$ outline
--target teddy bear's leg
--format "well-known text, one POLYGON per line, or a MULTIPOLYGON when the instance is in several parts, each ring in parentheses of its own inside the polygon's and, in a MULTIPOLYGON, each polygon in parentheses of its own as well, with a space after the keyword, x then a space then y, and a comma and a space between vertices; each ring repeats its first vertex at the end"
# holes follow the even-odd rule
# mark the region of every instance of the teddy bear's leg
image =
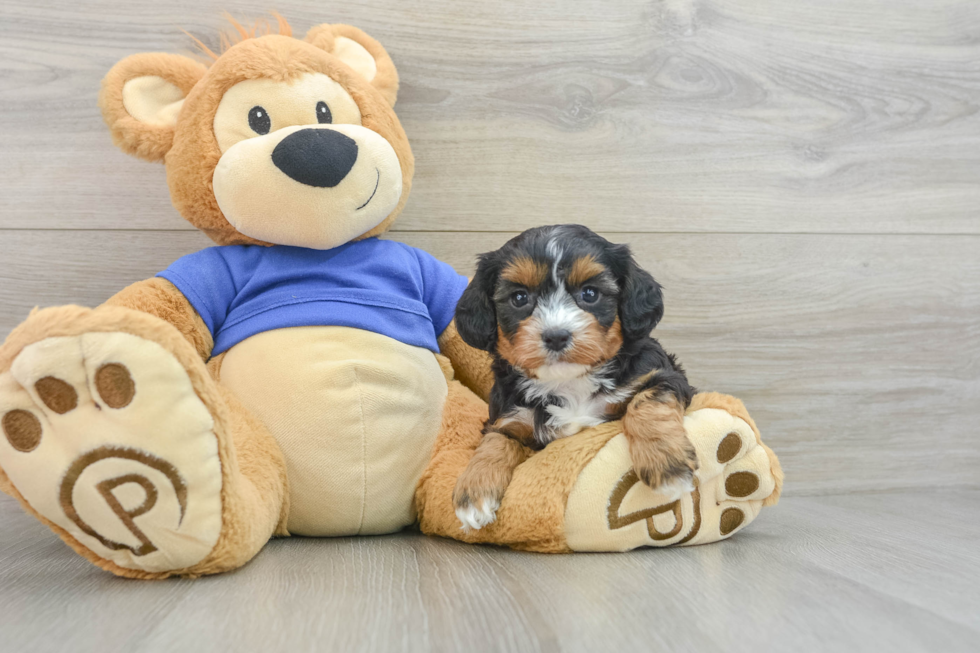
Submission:
POLYGON ((471 542, 486 542, 541 552, 594 551, 621 551, 643 546, 661 546, 705 543, 728 537, 754 520, 763 505, 772 505, 778 499, 783 477, 776 458, 760 439, 751 418, 737 399, 712 393, 697 395, 685 419, 686 430, 696 449, 700 463, 694 492, 664 497, 639 482, 632 470, 628 447, 619 422, 612 422, 554 442, 518 467, 498 511, 495 522, 479 530, 463 531, 453 511, 451 496, 456 477, 462 472, 480 439, 479 432, 486 415, 486 405, 468 391, 451 387, 447 408, 456 411, 444 419, 444 431, 419 493, 422 531, 471 542))
POLYGON ((145 578, 215 573, 241 566, 261 548, 282 521, 285 498, 285 465, 277 446, 265 430, 226 390, 213 380, 193 345, 169 323, 138 311, 109 306, 93 310, 69 306, 37 311, 9 336, 0 353, 0 488, 19 499, 25 509, 50 527, 75 550, 99 566, 122 576, 145 578))

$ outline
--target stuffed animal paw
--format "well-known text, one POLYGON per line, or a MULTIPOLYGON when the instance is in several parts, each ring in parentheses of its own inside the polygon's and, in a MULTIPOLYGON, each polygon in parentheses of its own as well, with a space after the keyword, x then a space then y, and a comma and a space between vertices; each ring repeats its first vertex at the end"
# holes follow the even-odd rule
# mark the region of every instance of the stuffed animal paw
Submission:
POLYGON ((685 428, 700 460, 694 489, 678 497, 661 494, 643 484, 629 464, 629 452, 624 435, 614 436, 581 472, 568 498, 565 515, 565 534, 569 549, 583 551, 627 550, 641 546, 665 546, 709 543, 729 537, 755 520, 764 505, 772 505, 777 501, 782 482, 782 474, 777 460, 758 439, 751 419, 728 396, 711 394, 699 396, 685 418, 685 428))

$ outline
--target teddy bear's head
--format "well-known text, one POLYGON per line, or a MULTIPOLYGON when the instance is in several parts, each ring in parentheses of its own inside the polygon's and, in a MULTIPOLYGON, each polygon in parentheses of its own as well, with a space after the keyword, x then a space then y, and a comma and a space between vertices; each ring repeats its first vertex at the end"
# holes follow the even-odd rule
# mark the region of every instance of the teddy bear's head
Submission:
POLYGON ((242 39, 228 47, 207 66, 189 57, 162 53, 137 54, 121 60, 104 79, 99 102, 116 144, 127 153, 152 161, 164 160, 173 203, 180 213, 219 244, 277 244, 326 249, 384 232, 402 209, 410 188, 415 163, 407 139, 394 111, 399 78, 391 59, 379 43, 355 27, 324 24, 311 29, 303 40, 292 38, 288 25, 281 19, 278 34, 255 35, 239 27, 242 39))

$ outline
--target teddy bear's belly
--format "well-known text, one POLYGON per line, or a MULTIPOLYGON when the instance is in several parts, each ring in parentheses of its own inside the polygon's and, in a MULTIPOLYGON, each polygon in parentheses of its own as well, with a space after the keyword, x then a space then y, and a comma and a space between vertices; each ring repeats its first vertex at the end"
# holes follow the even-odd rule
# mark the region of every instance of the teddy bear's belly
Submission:
POLYGON ((433 353, 425 349, 411 346, 382 335, 347 327, 301 327, 269 331, 249 338, 228 350, 220 369, 220 381, 265 423, 282 448, 287 464, 290 502, 288 528, 293 535, 332 536, 394 532, 415 521, 414 491, 427 464, 441 423, 442 406, 447 395, 447 382, 433 353))

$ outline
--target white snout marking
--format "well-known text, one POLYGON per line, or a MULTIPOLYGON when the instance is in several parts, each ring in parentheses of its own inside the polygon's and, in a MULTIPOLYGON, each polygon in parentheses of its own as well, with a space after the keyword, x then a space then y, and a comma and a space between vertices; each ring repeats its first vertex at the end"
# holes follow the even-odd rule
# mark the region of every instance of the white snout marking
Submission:
POLYGON ((588 313, 578 306, 573 297, 561 286, 561 287, 540 300, 534 311, 534 316, 540 321, 542 332, 554 329, 558 329, 570 331, 574 342, 575 334, 579 333, 589 327, 590 317, 588 313))

